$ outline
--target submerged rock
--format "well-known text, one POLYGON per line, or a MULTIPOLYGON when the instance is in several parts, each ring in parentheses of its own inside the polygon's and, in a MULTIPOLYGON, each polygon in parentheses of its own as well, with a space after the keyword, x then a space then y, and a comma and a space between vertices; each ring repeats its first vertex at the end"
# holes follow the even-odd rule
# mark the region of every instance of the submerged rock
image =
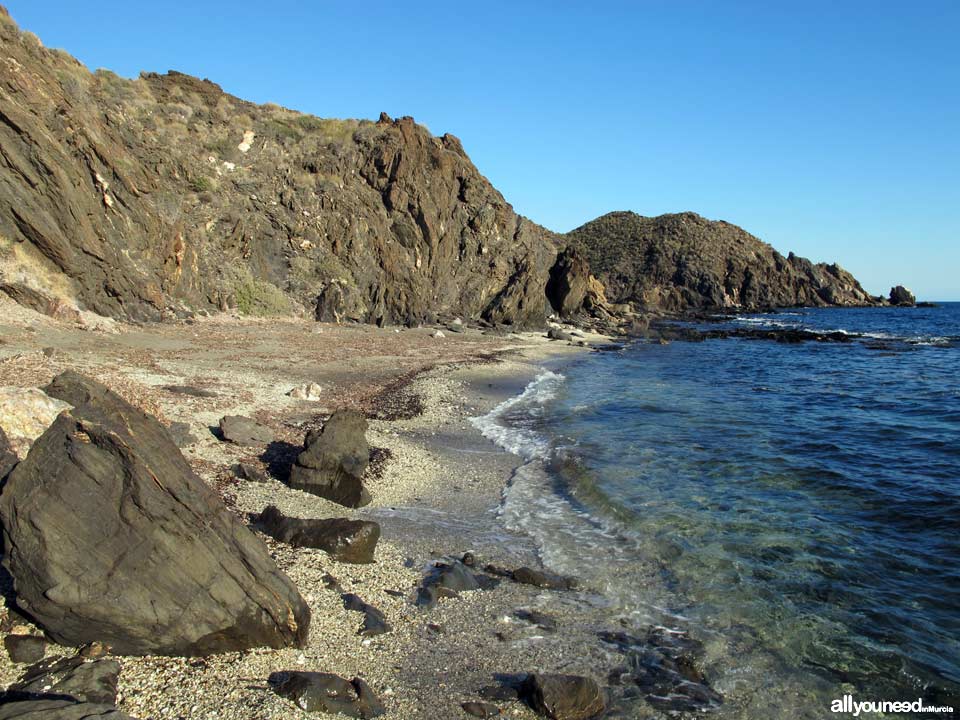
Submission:
POLYGON ((371 498, 363 483, 362 477, 369 461, 370 450, 365 435, 368 421, 359 413, 352 410, 339 410, 332 415, 320 431, 312 431, 305 439, 304 448, 291 470, 290 481, 291 487, 309 492, 345 506, 355 508, 368 504, 371 498))
POLYGON ((280 541, 295 547, 308 547, 324 550, 335 560, 348 563, 365 564, 374 562, 374 551, 380 536, 380 525, 372 521, 351 520, 343 518, 325 519, 302 519, 285 516, 279 509, 270 505, 255 519, 266 533, 280 541))
POLYGON ((579 582, 577 579, 560 575, 552 572, 536 570, 528 567, 522 567, 513 571, 512 576, 515 581, 522 584, 527 584, 546 589, 557 590, 573 590, 579 588, 579 582))
POLYGON ((587 720, 603 712, 607 706, 602 689, 592 678, 574 675, 548 674, 530 674, 521 688, 521 695, 534 711, 552 720, 587 720))
POLYGON ((308 634, 310 611, 292 582, 279 570, 263 543, 223 505, 219 497, 192 470, 159 421, 132 406, 101 384, 70 371, 57 377, 46 391, 76 406, 62 413, 10 475, 0 497, 0 515, 6 552, 3 562, 12 577, 18 606, 61 645, 81 645, 100 640, 119 654, 199 655, 261 646, 278 647, 303 644, 308 634))
POLYGON ((309 712, 339 714, 364 720, 382 715, 387 711, 364 680, 356 677, 349 681, 333 674, 313 672, 297 672, 289 671, 271 674, 268 681, 277 694, 292 701, 302 710, 309 712))

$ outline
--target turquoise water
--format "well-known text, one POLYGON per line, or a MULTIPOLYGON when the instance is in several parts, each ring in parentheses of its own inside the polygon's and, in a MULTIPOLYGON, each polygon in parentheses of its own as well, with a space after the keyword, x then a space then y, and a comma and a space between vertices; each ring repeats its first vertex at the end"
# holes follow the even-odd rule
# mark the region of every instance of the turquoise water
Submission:
POLYGON ((927 700, 934 704, 960 704, 960 303, 927 309, 807 310, 725 319, 730 326, 843 330, 852 342, 784 344, 765 340, 727 339, 661 344, 635 343, 616 353, 597 353, 557 373, 544 374, 521 397, 497 411, 482 430, 526 459, 504 501, 504 519, 536 536, 546 564, 604 582, 617 612, 641 624, 681 628, 704 643, 704 672, 726 701, 716 712, 742 717, 829 717, 830 701, 847 693, 864 700, 927 700))

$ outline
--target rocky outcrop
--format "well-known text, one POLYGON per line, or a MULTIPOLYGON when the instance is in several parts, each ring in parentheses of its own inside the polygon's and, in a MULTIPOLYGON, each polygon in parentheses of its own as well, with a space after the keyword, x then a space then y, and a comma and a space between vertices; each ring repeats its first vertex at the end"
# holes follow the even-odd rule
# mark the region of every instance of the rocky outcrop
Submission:
POLYGON ((277 567, 264 546, 191 469, 160 422, 133 407, 103 385, 68 371, 54 380, 45 392, 75 406, 61 413, 9 476, 0 496, 0 513, 5 551, 3 562, 13 579, 17 605, 60 644, 79 645, 99 640, 122 654, 207 654, 259 646, 280 647, 304 643, 309 625, 309 610, 293 584, 277 567))
POLYGON ((851 274, 836 265, 816 264, 792 254, 784 257, 770 246, 736 226, 722 221, 711 221, 693 213, 645 217, 629 212, 614 212, 595 220, 567 234, 567 241, 584 252, 592 270, 602 282, 610 303, 631 303, 643 307, 675 311, 718 308, 757 309, 792 306, 873 305, 882 302, 866 292, 851 274))
POLYGON ((290 311, 292 301, 325 320, 397 323, 422 320, 430 312, 475 319, 485 315, 516 324, 542 323, 545 307, 542 288, 556 255, 555 235, 520 217, 474 166, 455 136, 436 137, 409 117, 379 121, 322 119, 273 106, 256 106, 225 93, 217 84, 174 72, 127 80, 105 70, 92 73, 64 52, 46 49, 5 15, 0 18, 0 230, 0 285, 41 310, 61 299, 110 317, 146 320, 183 314, 190 308, 225 309, 260 314, 290 311), (531 292, 537 302, 521 302, 531 292))
POLYGON ((363 483, 363 476, 369 461, 370 449, 365 437, 367 422, 363 415, 353 410, 339 410, 330 417, 319 431, 311 431, 305 439, 304 448, 291 470, 290 487, 303 490, 348 507, 356 508, 368 504, 371 498, 363 483))
POLYGON ((889 301, 891 305, 900 306, 912 306, 916 305, 916 298, 912 292, 903 286, 899 285, 892 288, 889 295, 889 301))

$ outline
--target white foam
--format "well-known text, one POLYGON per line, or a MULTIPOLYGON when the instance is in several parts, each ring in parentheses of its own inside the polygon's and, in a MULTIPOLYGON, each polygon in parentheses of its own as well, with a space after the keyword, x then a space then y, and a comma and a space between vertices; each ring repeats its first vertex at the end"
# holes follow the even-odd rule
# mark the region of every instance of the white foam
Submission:
POLYGON ((472 424, 487 438, 504 449, 519 456, 528 461, 536 459, 546 460, 550 453, 549 437, 529 426, 534 424, 544 416, 544 405, 556 397, 564 381, 563 375, 549 371, 542 371, 518 396, 508 399, 492 410, 489 414, 471 419, 472 424))

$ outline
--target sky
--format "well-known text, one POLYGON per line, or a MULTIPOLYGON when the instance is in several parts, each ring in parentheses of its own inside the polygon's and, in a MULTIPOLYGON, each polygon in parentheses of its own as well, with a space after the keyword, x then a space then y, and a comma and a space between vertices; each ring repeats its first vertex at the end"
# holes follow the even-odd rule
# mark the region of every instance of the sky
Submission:
POLYGON ((483 2, 214 1, 167 2, 4 0, 14 19, 50 47, 64 48, 92 69, 108 68, 124 76, 174 69, 216 81, 228 92, 256 102, 270 102, 325 117, 377 118, 382 110, 393 116, 411 115, 436 134, 458 135, 472 160, 522 215, 563 233, 609 211, 629 209, 645 216, 690 210, 740 225, 786 254, 789 250, 817 261, 838 261, 878 295, 901 283, 926 300, 960 300, 960 4, 956 0, 786 1, 483 2))

